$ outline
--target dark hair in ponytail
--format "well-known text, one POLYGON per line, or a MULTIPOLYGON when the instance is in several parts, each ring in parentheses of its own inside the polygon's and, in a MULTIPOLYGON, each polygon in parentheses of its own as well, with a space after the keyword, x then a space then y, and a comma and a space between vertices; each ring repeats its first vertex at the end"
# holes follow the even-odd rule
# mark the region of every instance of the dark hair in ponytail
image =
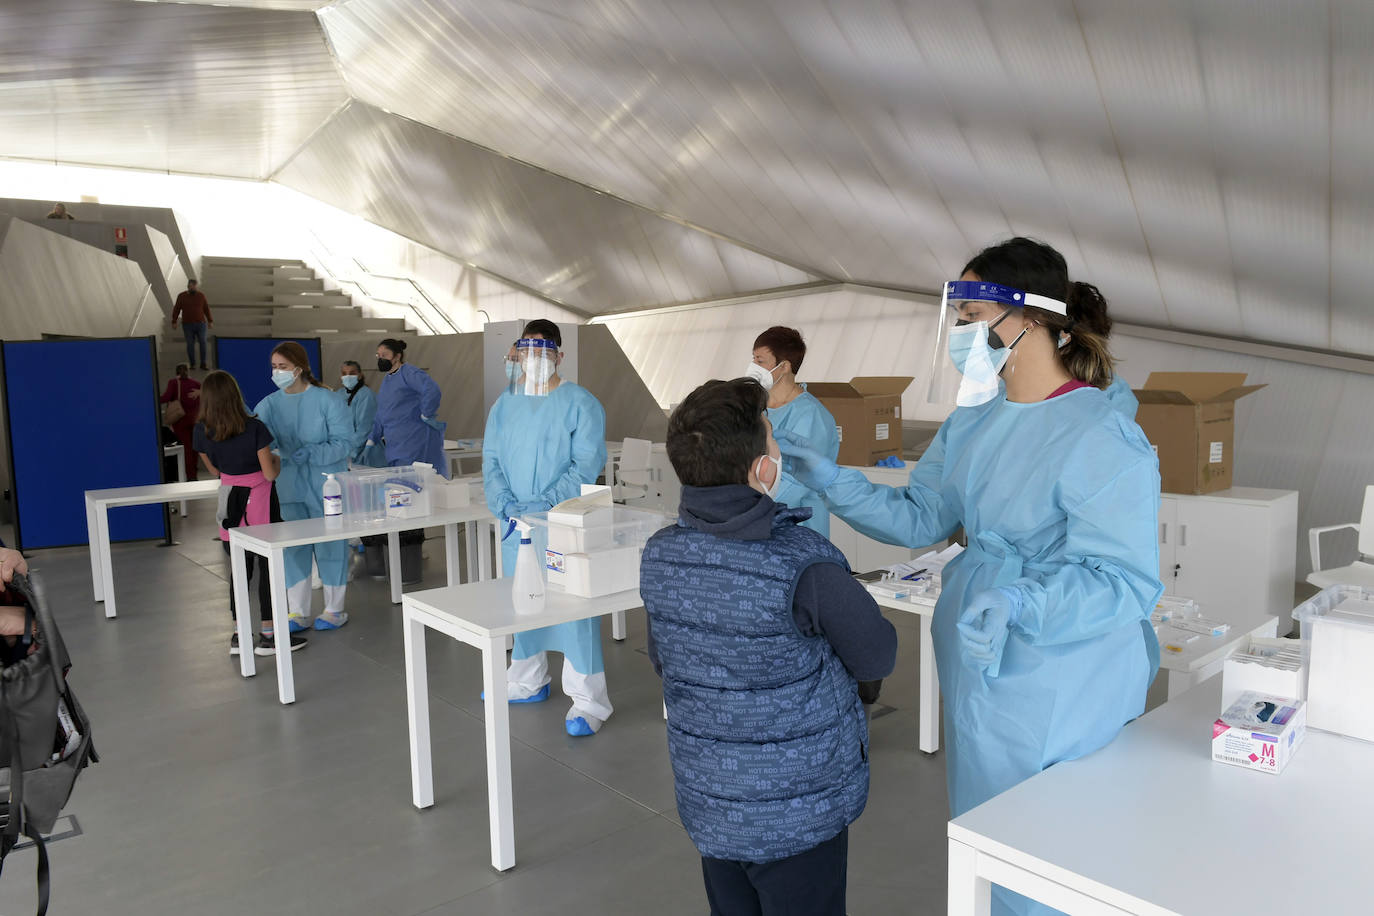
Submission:
POLYGON ((395 338, 386 338, 379 342, 378 347, 384 347, 391 351, 396 358, 395 362, 405 362, 404 352, 406 348, 406 344, 404 340, 395 338))
POLYGON ((968 262, 964 268, 981 279, 1066 302, 1067 316, 1029 306, 1024 309, 1027 316, 1046 328, 1056 344, 1063 334, 1068 334, 1067 343, 1056 352, 1070 377, 1101 389, 1106 389, 1113 379, 1115 361, 1110 352, 1108 341, 1112 325, 1105 298, 1092 283, 1070 282, 1064 257, 1049 245, 1029 238, 1016 237, 985 249, 968 262))

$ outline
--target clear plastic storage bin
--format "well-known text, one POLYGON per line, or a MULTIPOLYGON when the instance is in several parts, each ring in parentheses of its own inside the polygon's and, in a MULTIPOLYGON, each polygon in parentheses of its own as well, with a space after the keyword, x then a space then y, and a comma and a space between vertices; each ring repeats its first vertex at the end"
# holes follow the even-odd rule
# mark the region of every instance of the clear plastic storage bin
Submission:
POLYGON ((430 514, 429 491, 432 470, 427 467, 404 466, 398 467, 361 469, 334 475, 342 487, 343 513, 346 519, 380 522, 386 519, 390 510, 392 515, 411 517, 430 514), (402 512, 390 504, 399 502, 399 496, 405 496, 407 504, 402 512))

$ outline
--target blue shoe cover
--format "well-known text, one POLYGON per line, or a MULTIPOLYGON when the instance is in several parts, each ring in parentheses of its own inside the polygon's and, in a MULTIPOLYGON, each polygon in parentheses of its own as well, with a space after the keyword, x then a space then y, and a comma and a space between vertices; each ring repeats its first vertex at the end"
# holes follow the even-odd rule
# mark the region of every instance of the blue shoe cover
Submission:
POLYGON ((581 715, 573 718, 565 720, 565 727, 568 735, 576 737, 588 736, 595 735, 595 731, 581 715))
POLYGON ((288 628, 290 633, 298 633, 310 630, 310 619, 301 615, 291 615, 288 619, 288 628))
MULTIPOLYGON (((529 697, 521 699, 509 699, 508 704, 529 704, 542 702, 548 699, 550 695, 550 685, 546 684, 537 692, 529 697)), ((479 699, 485 700, 485 693, 483 690, 479 695, 479 699)))

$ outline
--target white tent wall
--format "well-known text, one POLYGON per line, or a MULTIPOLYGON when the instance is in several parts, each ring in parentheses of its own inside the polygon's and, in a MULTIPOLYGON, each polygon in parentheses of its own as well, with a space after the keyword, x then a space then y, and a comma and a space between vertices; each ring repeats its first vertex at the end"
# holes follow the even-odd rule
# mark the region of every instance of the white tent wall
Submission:
POLYGON ((855 376, 907 375, 916 377, 903 396, 903 419, 941 421, 954 405, 929 404, 927 399, 939 311, 939 302, 914 296, 888 295, 855 287, 842 287, 725 305, 707 305, 598 318, 610 329, 662 407, 672 407, 705 379, 742 377, 752 357, 752 343, 759 333, 772 325, 784 325, 798 329, 809 347, 799 377, 801 381, 846 381, 855 376))

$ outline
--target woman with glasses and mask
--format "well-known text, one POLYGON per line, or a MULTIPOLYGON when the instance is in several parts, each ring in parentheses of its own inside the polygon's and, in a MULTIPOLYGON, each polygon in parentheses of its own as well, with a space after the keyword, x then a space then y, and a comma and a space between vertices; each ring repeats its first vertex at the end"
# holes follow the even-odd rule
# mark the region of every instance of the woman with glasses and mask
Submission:
MULTIPOLYGON (((949 355, 961 375, 957 405, 903 487, 878 486, 784 434, 777 437, 781 451, 791 457, 798 477, 822 495, 830 510, 870 538, 911 546, 929 544, 964 529, 969 546, 944 568, 932 629, 944 710, 951 815, 959 815, 1060 761, 1075 759, 1102 747, 1144 709, 1146 692, 1158 668, 1159 648, 1148 617, 1160 594, 1157 535, 1160 482, 1157 461, 1142 431, 1106 393, 1115 380, 1106 300, 1093 285, 1070 281, 1063 256, 1044 243, 1016 237, 979 253, 945 289, 949 355)), ((994 888, 994 912, 1027 913, 1040 907, 1002 888, 994 888)))

